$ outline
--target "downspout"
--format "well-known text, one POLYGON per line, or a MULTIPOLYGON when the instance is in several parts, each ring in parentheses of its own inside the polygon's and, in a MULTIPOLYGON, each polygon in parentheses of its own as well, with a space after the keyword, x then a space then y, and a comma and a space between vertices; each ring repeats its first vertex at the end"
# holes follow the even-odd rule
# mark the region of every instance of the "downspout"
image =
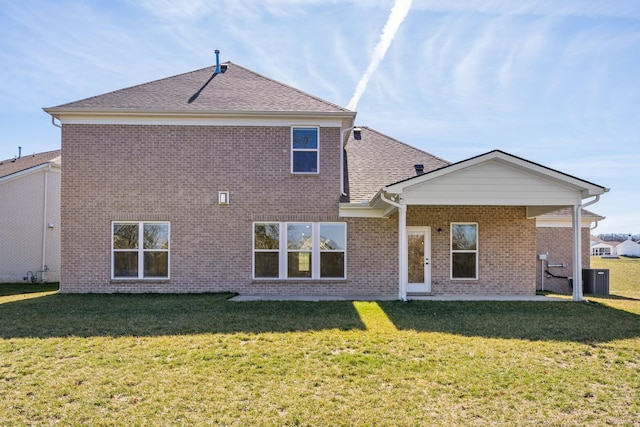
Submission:
POLYGON ((407 296, 406 287, 408 280, 407 276, 408 272, 407 263, 408 259, 407 252, 406 214, 406 205, 400 204, 385 197, 384 193, 380 193, 381 200, 397 208, 399 213, 398 240, 399 249, 398 247, 399 285, 398 298, 403 301, 407 302, 407 296))
POLYGON ((582 268, 581 225, 581 210, 586 207, 598 202, 600 198, 600 195, 596 195, 594 199, 584 204, 574 205, 573 208, 572 216, 574 232, 573 241, 573 284, 572 297, 573 301, 584 301, 582 285, 582 268))
POLYGON ((344 160, 345 138, 345 133, 350 131, 356 126, 351 126, 341 132, 340 153, 340 186, 341 196, 346 196, 345 187, 345 180, 344 171, 345 167, 344 160))
POLYGON ((42 265, 41 270, 42 274, 41 279, 43 283, 45 282, 46 266, 46 245, 47 223, 47 215, 48 193, 48 174, 51 169, 51 163, 49 163, 47 168, 44 172, 44 181, 43 220, 42 248, 42 265))

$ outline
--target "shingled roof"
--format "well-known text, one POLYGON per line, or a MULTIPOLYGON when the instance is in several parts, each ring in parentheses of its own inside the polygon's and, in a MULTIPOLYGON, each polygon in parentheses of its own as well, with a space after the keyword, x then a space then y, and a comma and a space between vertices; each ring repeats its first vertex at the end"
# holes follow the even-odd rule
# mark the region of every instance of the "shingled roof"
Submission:
POLYGON ((112 111, 127 112, 140 111, 212 113, 237 112, 302 112, 325 113, 354 113, 344 108, 249 70, 231 62, 222 64, 223 72, 215 74, 215 67, 210 67, 166 78, 46 109, 50 113, 69 111, 112 111))
POLYGON ((51 151, 9 159, 0 161, 0 179, 28 169, 51 162, 60 163, 61 150, 54 150, 51 151))
MULTIPOLYGON (((544 214, 537 217, 543 219, 566 218, 572 218, 572 208, 563 208, 555 211, 544 214)), ((585 209, 581 209, 581 216, 587 218, 605 219, 602 216, 585 209)))
POLYGON ((360 127, 360 139, 356 139, 354 131, 346 143, 346 175, 348 199, 352 203, 359 203, 363 200, 369 200, 383 187, 416 175, 415 164, 423 164, 425 172, 436 170, 449 164, 449 162, 378 132, 368 127, 360 127))

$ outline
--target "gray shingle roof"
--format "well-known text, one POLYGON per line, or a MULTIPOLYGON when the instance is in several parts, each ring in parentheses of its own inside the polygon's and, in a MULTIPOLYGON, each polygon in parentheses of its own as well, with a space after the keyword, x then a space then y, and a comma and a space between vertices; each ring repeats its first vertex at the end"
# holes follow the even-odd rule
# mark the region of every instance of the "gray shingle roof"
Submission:
MULTIPOLYGON (((538 216, 538 218, 572 218, 572 208, 563 208, 555 211, 551 212, 538 216)), ((580 214, 584 217, 601 218, 603 217, 586 209, 582 209, 580 214)))
POLYGON ((214 76, 215 67, 210 67, 162 79, 65 104, 46 110, 54 113, 56 109, 139 111, 202 112, 309 112, 332 113, 351 113, 349 110, 289 86, 266 77, 235 64, 229 62, 224 64, 227 70, 214 76))
MULTIPOLYGON (((2 178, 49 162, 61 156, 61 150, 55 150, 46 152, 23 156, 19 158, 8 159, 0 161, 0 178, 2 178)), ((56 161, 60 164, 60 159, 56 161)))
POLYGON ((350 203, 358 203, 364 200, 369 200, 383 187, 416 175, 414 165, 423 164, 425 172, 435 170, 450 164, 444 160, 367 127, 361 127, 361 136, 359 140, 354 138, 354 132, 351 133, 346 145, 346 180, 348 187, 348 196, 350 203))

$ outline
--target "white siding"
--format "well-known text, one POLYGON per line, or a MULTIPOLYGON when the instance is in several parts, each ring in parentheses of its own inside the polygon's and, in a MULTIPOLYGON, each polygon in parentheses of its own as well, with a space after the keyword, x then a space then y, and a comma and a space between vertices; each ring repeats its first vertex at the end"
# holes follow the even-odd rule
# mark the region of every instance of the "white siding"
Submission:
POLYGON ((617 255, 636 256, 640 256, 640 245, 632 240, 627 240, 617 245, 617 255))
POLYGON ((505 165, 494 161, 490 161, 452 173, 406 188, 402 195, 406 204, 457 205, 508 205, 512 206, 527 205, 574 205, 580 203, 580 195, 576 189, 570 188, 553 181, 505 165))
POLYGON ((46 275, 46 281, 59 281, 60 270, 60 173, 56 170, 47 173, 48 188, 47 223, 52 223, 55 228, 44 228, 44 191, 45 173, 43 169, 33 173, 27 174, 14 179, 0 181, 0 282, 22 282, 28 271, 35 273, 42 269, 43 232, 46 232, 46 243, 45 262, 50 270, 46 275))

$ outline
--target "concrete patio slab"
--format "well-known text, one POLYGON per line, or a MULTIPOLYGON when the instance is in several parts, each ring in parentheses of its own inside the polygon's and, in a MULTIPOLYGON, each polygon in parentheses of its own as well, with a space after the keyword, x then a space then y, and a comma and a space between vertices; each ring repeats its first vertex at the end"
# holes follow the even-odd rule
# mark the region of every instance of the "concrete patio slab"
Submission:
MULTIPOLYGON (((397 300, 397 296, 360 296, 356 295, 350 296, 338 296, 296 295, 287 296, 277 295, 239 295, 230 299, 230 301, 240 302, 257 301, 310 301, 314 302, 325 301, 388 301, 397 300)), ((408 300, 433 301, 535 301, 562 302, 570 301, 570 299, 542 295, 520 296, 488 295, 484 296, 462 295, 425 295, 423 296, 409 296, 408 300)))

